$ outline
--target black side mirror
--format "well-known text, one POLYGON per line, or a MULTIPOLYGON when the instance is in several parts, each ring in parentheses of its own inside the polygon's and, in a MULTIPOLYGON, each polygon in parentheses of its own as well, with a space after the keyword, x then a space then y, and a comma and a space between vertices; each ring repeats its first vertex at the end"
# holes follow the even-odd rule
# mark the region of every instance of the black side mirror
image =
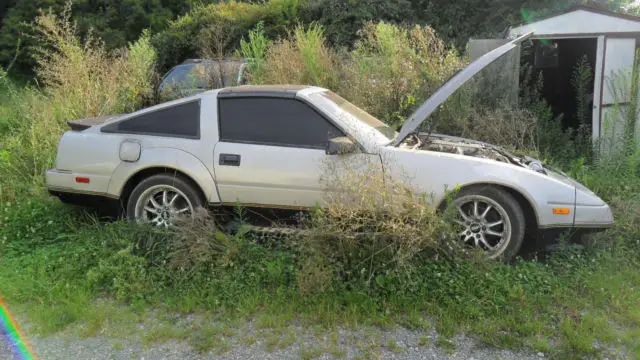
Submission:
POLYGON ((329 139, 327 146, 326 153, 328 155, 336 155, 357 152, 357 146, 352 140, 345 136, 341 136, 343 137, 338 137, 329 139))

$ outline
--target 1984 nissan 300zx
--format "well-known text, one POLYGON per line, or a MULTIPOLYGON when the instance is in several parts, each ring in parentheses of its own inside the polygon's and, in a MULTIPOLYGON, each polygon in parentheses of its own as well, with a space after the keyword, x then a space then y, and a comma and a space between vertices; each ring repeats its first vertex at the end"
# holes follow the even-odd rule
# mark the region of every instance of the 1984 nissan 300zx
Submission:
POLYGON ((233 204, 278 208, 311 207, 323 202, 324 187, 320 179, 322 163, 328 159, 347 158, 377 161, 392 157, 394 166, 384 166, 384 171, 394 179, 401 179, 408 173, 414 185, 433 195, 434 206, 439 206, 445 199, 446 188, 460 187, 453 202, 459 213, 456 221, 462 225, 461 240, 484 250, 489 258, 511 258, 519 251, 525 239, 535 239, 546 230, 571 229, 599 230, 612 226, 614 221, 610 207, 594 193, 576 181, 534 159, 516 156, 496 146, 460 138, 419 133, 419 127, 450 95, 475 74, 519 44, 526 34, 486 54, 458 73, 428 99, 406 122, 399 133, 329 90, 311 86, 244 86, 210 91, 127 114, 69 121, 71 129, 62 136, 58 148, 55 168, 46 171, 46 183, 50 193, 69 203, 83 203, 91 199, 115 199, 121 203, 127 217, 159 226, 170 226, 177 216, 192 214, 198 206, 233 204))

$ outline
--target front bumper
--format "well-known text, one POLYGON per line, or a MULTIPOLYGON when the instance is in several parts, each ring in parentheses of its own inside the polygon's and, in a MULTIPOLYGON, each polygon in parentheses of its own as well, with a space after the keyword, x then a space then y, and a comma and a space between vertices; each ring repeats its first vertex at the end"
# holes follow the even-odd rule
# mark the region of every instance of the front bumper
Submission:
POLYGON ((614 226, 615 222, 612 211, 608 205, 604 204, 600 205, 575 205, 575 212, 574 227, 581 229, 606 229, 614 226))
POLYGON ((573 243, 581 243, 589 235, 607 230, 615 225, 615 221, 610 207, 603 203, 599 205, 575 205, 573 225, 563 225, 561 224, 544 227, 539 230, 536 243, 538 249, 548 249, 557 245, 561 238, 573 243))

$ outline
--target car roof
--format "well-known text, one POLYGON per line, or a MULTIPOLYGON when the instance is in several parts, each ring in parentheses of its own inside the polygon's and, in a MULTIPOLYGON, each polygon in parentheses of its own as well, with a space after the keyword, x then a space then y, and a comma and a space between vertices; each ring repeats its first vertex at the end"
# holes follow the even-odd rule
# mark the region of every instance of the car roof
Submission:
POLYGON ((230 87, 219 90, 219 97, 253 96, 261 96, 259 95, 268 96, 287 97, 294 98, 298 92, 307 89, 314 88, 313 86, 305 85, 244 85, 242 86, 230 87))

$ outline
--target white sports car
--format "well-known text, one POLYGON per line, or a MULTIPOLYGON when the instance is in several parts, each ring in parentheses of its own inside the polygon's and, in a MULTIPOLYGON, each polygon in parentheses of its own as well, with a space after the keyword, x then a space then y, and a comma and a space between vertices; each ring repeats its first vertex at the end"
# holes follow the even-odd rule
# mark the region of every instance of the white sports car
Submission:
POLYGON ((462 225, 461 240, 485 250, 490 258, 512 258, 527 239, 537 239, 548 230, 600 230, 615 224, 610 207, 594 193, 566 175, 549 169, 536 160, 515 156, 496 146, 460 138, 417 133, 420 124, 457 89, 475 74, 513 48, 527 36, 522 36, 486 54, 455 75, 413 114, 398 133, 365 112, 328 90, 311 86, 244 86, 209 91, 128 114, 69 121, 70 129, 60 140, 55 168, 46 171, 46 183, 50 192, 66 202, 84 204, 95 198, 102 203, 110 198, 121 205, 127 217, 159 226, 170 226, 177 215, 193 213, 197 206, 235 204, 275 208, 312 207, 321 202, 326 189, 320 179, 322 163, 329 159, 348 158, 381 162, 385 159, 393 159, 392 164, 384 164, 384 171, 396 179, 412 178, 412 184, 433 194, 433 206, 440 206, 445 199, 445 189, 457 186, 461 189, 454 200, 459 212, 458 222, 462 225))

